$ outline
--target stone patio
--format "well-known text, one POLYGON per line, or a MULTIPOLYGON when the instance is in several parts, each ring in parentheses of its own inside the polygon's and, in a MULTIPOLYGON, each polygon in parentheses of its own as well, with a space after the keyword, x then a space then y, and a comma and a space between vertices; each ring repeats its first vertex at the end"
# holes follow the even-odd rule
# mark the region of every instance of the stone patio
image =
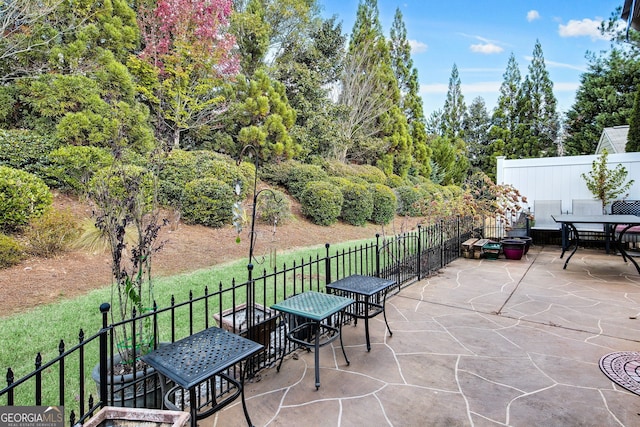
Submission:
MULTIPOLYGON (((347 367, 337 341, 321 350, 321 387, 317 392, 314 383, 313 354, 302 350, 286 358, 279 374, 274 367, 261 371, 257 379, 246 384, 247 407, 255 426, 640 426, 640 397, 615 384, 599 370, 600 357, 612 352, 640 350, 640 276, 631 264, 625 264, 619 256, 605 254, 602 250, 580 248, 565 271, 558 247, 534 247, 521 261, 459 259, 434 276, 408 286, 387 300, 387 315, 394 336, 388 336, 381 315, 371 321, 372 352, 366 352, 363 322, 343 327, 344 341, 351 364, 347 367)), ((202 426, 246 426, 239 401, 198 424, 202 426)))

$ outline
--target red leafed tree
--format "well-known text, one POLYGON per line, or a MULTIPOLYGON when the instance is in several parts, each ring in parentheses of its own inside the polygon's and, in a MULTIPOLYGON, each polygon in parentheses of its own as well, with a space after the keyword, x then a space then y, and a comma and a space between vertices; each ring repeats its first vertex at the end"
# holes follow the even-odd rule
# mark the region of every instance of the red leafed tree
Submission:
POLYGON ((154 106, 158 116, 164 119, 174 147, 179 147, 181 133, 187 130, 210 125, 226 110, 228 103, 221 91, 223 83, 237 74, 239 67, 239 60, 233 51, 235 39, 229 31, 229 18, 232 12, 232 0, 160 0, 156 3, 152 1, 139 5, 138 15, 144 46, 138 58, 149 66, 137 65, 138 73, 146 73, 140 82, 146 82, 145 93, 154 106), (158 77, 152 80, 146 71, 158 77))

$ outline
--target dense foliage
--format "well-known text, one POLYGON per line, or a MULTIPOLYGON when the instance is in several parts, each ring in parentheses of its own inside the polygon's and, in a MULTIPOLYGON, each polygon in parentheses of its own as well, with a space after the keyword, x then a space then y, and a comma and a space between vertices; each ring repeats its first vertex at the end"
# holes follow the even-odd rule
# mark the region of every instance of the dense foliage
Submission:
MULTIPOLYGON (((231 188, 239 181, 242 197, 248 197, 255 178, 286 190, 289 196, 304 201, 306 214, 320 223, 330 223, 338 217, 353 224, 389 222, 395 209, 402 215, 419 215, 425 200, 451 205, 457 193, 439 186, 460 186, 478 169, 493 177, 497 155, 518 158, 571 154, 592 154, 603 126, 631 124, 629 150, 637 150, 640 61, 635 44, 623 45, 615 14, 601 28, 614 41, 611 51, 589 56, 589 70, 583 76, 574 107, 567 113, 566 140, 560 145, 559 119, 541 44, 536 40, 527 72, 523 77, 512 53, 507 64, 496 108, 488 112, 482 97, 466 105, 457 66, 453 63, 446 103, 427 120, 424 116, 418 72, 412 60, 411 44, 401 11, 397 9, 387 35, 382 29, 377 0, 360 0, 351 33, 345 35, 337 17, 321 18, 319 0, 145 0, 138 2, 73 0, 50 1, 20 0, 20 8, 6 9, 0 46, 0 165, 28 172, 52 187, 82 196, 98 179, 110 179, 105 171, 117 164, 127 172, 153 175, 159 204, 181 211, 187 221, 220 226, 230 220, 231 188), (340 209, 334 218, 335 200, 310 195, 309 185, 324 194, 330 176, 346 178, 350 185, 342 184, 340 209), (247 143, 255 147, 255 158, 235 164, 247 143), (327 202, 333 207, 322 214, 313 206, 327 202)), ((1 224, 5 230, 16 230, 44 211, 40 206, 33 213, 1 224)), ((274 220, 274 210, 287 211, 286 205, 263 207, 264 219, 274 220)), ((16 186, 5 192, 6 206, 16 206, 16 186)), ((48 189, 37 197, 44 207, 48 189)))
POLYGON ((326 181, 312 181, 307 183, 304 190, 301 194, 300 198, 303 214, 312 220, 315 224, 324 225, 331 225, 337 221, 342 209, 343 199, 342 193, 336 185, 326 181))
POLYGON ((51 206, 53 197, 48 187, 43 180, 36 176, 27 172, 5 166, 0 166, 0 230, 9 231, 16 231, 27 225, 31 220, 40 216, 51 206))

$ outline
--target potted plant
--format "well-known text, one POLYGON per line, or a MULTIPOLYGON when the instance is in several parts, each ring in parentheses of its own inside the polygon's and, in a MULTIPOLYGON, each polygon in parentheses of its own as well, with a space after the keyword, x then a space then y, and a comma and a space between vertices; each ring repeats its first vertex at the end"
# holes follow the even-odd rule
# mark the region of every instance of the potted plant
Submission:
MULTIPOLYGON (((114 382, 119 385, 128 380, 131 373, 140 369, 139 355, 153 348, 156 343, 150 316, 139 316, 150 310, 154 303, 151 275, 151 266, 154 253, 162 248, 162 243, 157 242, 158 234, 161 227, 155 195, 155 180, 152 172, 142 167, 114 162, 114 165, 97 172, 91 181, 89 195, 94 205, 95 224, 98 232, 105 239, 111 255, 112 280, 111 307, 110 313, 112 324, 116 325, 114 333, 118 354, 114 360, 114 382)), ((135 399, 133 388, 125 392, 125 399, 135 399)), ((93 376, 99 382, 99 367, 95 367, 93 376)), ((143 373, 130 376, 139 379, 143 377, 143 373)))
POLYGON ((602 209, 602 214, 607 214, 606 207, 610 202, 627 191, 634 184, 634 180, 626 181, 628 172, 622 164, 618 164, 614 170, 608 169, 607 162, 608 152, 604 150, 597 160, 592 161, 592 170, 587 174, 584 173, 580 176, 585 180, 587 188, 591 191, 595 198, 601 201, 602 209))

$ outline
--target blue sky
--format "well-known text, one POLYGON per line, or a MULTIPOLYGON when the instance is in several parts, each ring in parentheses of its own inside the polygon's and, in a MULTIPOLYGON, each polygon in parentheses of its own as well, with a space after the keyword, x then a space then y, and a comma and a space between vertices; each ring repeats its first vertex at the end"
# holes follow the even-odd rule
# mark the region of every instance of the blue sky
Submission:
MULTIPOLYGON (((531 57, 536 40, 540 40, 547 69, 554 86, 559 112, 565 112, 573 105, 581 74, 587 71, 586 51, 597 52, 608 49, 609 42, 601 38, 597 28, 601 21, 609 18, 614 9, 623 4, 624 0, 548 0, 532 1, 510 0, 461 0, 452 2, 427 0, 377 0, 381 24, 387 38, 396 9, 400 7, 413 50, 412 57, 419 76, 426 118, 434 111, 443 107, 453 64, 457 66, 467 106, 478 96, 484 98, 489 114, 493 111, 510 53, 514 54, 523 77, 527 74, 531 57)), ((343 33, 351 34, 359 0, 319 0, 323 17, 337 15, 343 26, 343 33)))

